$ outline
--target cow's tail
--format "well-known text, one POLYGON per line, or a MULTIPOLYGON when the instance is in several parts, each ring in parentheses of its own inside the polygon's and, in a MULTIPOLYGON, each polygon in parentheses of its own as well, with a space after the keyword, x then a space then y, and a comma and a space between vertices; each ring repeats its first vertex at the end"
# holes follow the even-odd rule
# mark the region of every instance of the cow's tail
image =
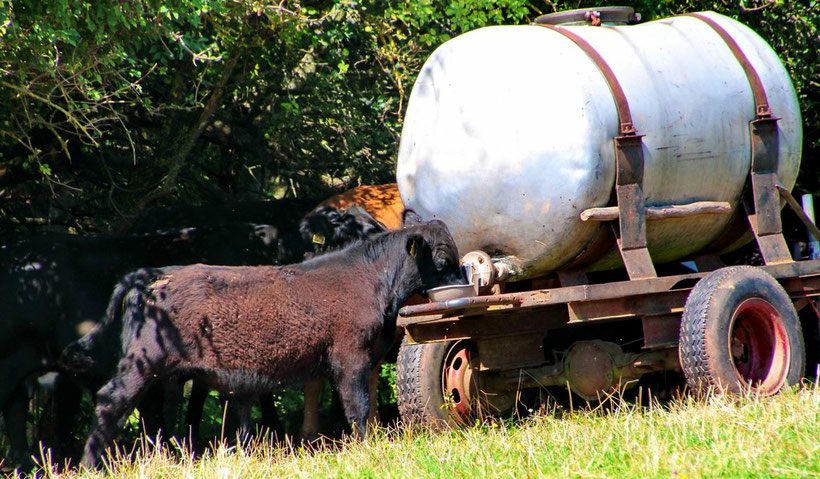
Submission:
POLYGON ((151 283, 162 271, 158 269, 144 268, 126 275, 116 286, 108 303, 104 319, 94 329, 83 337, 67 346, 63 351, 58 363, 61 369, 76 374, 90 373, 92 369, 103 367, 105 362, 116 357, 118 352, 121 348, 121 337, 124 319, 128 311, 135 301, 139 303, 148 287, 151 283))

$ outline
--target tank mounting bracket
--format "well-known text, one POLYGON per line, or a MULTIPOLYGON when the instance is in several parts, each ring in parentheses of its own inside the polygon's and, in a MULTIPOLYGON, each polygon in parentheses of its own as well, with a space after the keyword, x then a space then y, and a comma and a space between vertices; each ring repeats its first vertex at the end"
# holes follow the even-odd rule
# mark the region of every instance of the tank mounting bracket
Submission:
POLYGON ((766 264, 775 264, 793 261, 782 233, 780 194, 777 189, 778 181, 777 173, 778 163, 779 139, 777 127, 778 118, 772 113, 765 89, 758 73, 737 43, 725 29, 714 20, 703 14, 695 13, 686 15, 700 20, 709 25, 724 42, 738 62, 746 75, 753 95, 755 108, 755 119, 750 121, 751 152, 751 185, 745 190, 743 202, 750 225, 757 241, 760 250, 766 264))
POLYGON ((535 24, 559 33, 572 41, 587 54, 602 74, 612 95, 618 115, 620 135, 614 138, 616 166, 616 190, 617 206, 620 212, 617 225, 612 225, 623 262, 631 279, 642 279, 658 277, 647 248, 646 231, 645 201, 643 191, 644 164, 642 135, 639 135, 633 123, 627 98, 611 67, 589 42, 567 29, 542 23, 535 24))

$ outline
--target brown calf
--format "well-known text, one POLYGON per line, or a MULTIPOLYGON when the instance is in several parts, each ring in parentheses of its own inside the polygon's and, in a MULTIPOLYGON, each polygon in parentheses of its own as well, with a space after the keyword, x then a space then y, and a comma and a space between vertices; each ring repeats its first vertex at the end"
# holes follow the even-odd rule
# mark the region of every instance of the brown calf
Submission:
POLYGON ((341 398, 354 435, 363 434, 369 406, 368 377, 373 366, 379 362, 394 340, 397 309, 412 295, 443 284, 464 283, 456 247, 445 225, 438 221, 423 223, 410 211, 410 226, 355 244, 343 250, 288 267, 226 267, 198 265, 139 271, 128 276, 118 287, 109 307, 109 316, 103 326, 91 333, 101 342, 120 337, 122 344, 116 374, 98 393, 95 424, 86 444, 82 463, 93 467, 113 440, 138 401, 152 383, 175 374, 191 375, 234 398, 241 437, 250 433, 250 407, 259 395, 280 387, 303 383, 319 377, 332 377, 341 398))

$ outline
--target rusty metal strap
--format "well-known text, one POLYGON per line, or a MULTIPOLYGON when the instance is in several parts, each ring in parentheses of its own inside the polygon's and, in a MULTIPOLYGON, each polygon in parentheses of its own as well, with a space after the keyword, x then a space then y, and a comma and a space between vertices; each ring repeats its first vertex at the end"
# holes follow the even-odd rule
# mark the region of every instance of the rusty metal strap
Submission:
POLYGON ((721 38, 729 48, 743 69, 751 86, 755 100, 756 114, 758 118, 767 118, 772 115, 765 90, 761 80, 758 74, 735 40, 728 33, 728 32, 715 21, 702 14, 696 13, 683 15, 699 19, 704 22, 712 28, 721 38))
MULTIPOLYGON (((744 194, 744 205, 765 260, 767 264, 783 261, 790 259, 782 234, 779 197, 775 187, 777 183, 776 173, 778 165, 778 139, 777 118, 773 116, 761 79, 734 39, 715 21, 701 14, 693 13, 684 16, 693 17, 707 24, 718 34, 733 54, 745 73, 754 97, 756 118, 750 122, 751 150, 751 183, 744 194), (764 236, 778 236, 770 240, 765 240, 764 236)), ((736 231, 736 234, 725 234, 707 247, 708 250, 719 251, 736 242, 746 230, 741 225, 747 221, 742 214, 737 214, 732 220, 726 231, 736 231)))
POLYGON ((729 48, 744 71, 754 96, 756 118, 750 122, 751 160, 751 188, 744 193, 744 207, 766 265, 793 261, 782 234, 782 225, 780 215, 780 198, 776 186, 778 182, 777 176, 779 143, 777 124, 778 118, 773 116, 763 84, 758 74, 735 40, 716 21, 701 14, 694 13, 686 15, 704 22, 716 32, 729 48))
POLYGON ((649 254, 646 241, 645 201, 642 187, 644 172, 644 164, 642 135, 638 135, 632 120, 631 113, 626 96, 613 71, 600 54, 584 39, 567 29, 546 24, 536 24, 559 33, 575 43, 593 62, 599 70, 607 83, 615 102, 620 126, 620 135, 614 138, 616 166, 616 198, 620 214, 616 233, 619 237, 618 244, 626 268, 631 279, 655 277, 656 273, 649 254))
POLYGON ((613 71, 597 51, 584 39, 569 30, 549 24, 534 24, 541 27, 547 28, 563 35, 572 41, 582 49, 592 60, 604 77, 607 83, 615 101, 620 123, 620 134, 623 136, 634 135, 636 130, 633 124, 630 109, 625 95, 613 71))

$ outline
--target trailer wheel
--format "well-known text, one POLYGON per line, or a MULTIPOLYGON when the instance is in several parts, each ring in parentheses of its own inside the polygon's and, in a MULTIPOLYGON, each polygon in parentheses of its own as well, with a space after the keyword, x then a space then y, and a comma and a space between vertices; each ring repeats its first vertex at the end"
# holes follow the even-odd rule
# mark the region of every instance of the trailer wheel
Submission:
POLYGON ((433 343, 420 345, 410 344, 404 339, 400 347, 397 362, 397 374, 396 379, 398 408, 402 418, 412 424, 428 425, 435 427, 456 426, 468 424, 473 420, 473 401, 477 397, 476 352, 469 342, 462 341, 433 343))
POLYGON ((792 386, 799 382, 804 368, 805 350, 799 322, 792 302, 783 287, 770 275, 761 269, 748 266, 734 266, 720 269, 708 274, 697 283, 686 301, 680 327, 679 356, 683 372, 689 385, 699 393, 713 388, 725 392, 740 393, 750 390, 763 395, 775 394, 785 386, 792 386))

